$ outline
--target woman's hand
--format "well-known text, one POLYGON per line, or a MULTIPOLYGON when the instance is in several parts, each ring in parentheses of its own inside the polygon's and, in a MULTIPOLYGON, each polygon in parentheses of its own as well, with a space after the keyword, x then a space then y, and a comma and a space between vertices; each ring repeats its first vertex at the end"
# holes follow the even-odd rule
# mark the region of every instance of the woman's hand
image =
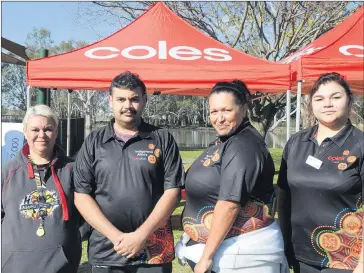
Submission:
POLYGON ((196 265, 194 269, 194 273, 205 273, 211 271, 211 270, 213 263, 212 259, 209 259, 201 258, 199 262, 196 265))
POLYGON ((201 258, 194 270, 195 273, 204 273, 211 270, 213 257, 214 257, 215 253, 222 242, 226 237, 234 222, 236 217, 240 210, 240 204, 235 202, 230 201, 218 200, 214 209, 212 221, 211 226, 204 250, 201 258))

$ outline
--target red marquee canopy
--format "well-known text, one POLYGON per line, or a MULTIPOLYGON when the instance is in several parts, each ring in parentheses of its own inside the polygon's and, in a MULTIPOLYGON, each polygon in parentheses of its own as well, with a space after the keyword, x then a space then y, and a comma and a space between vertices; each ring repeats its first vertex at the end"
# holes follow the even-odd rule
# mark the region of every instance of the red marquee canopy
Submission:
POLYGON ((292 63, 293 80, 303 80, 303 91, 308 91, 320 74, 331 72, 338 72, 346 77, 354 93, 363 95, 364 89, 364 8, 362 5, 356 12, 336 27, 320 37, 313 42, 302 49, 281 61, 281 63, 292 63))
POLYGON ((184 21, 170 10, 165 4, 159 2, 130 24, 114 34, 100 41, 82 48, 67 53, 30 61, 27 62, 27 85, 34 87, 107 90, 113 78, 120 73, 126 70, 139 74, 150 92, 157 88, 163 93, 185 95, 207 95, 211 87, 218 81, 237 79, 243 80, 252 91, 271 92, 282 92, 290 88, 290 64, 278 64, 257 58, 231 48, 207 36, 184 21))

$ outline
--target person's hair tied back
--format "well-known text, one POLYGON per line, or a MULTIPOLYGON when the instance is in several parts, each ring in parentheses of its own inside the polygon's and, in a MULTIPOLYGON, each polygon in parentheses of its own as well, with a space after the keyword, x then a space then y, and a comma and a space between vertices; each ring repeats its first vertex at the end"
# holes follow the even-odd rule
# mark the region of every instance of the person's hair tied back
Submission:
POLYGON ((218 82, 212 89, 210 96, 215 93, 225 92, 234 94, 235 99, 237 104, 242 106, 248 103, 251 95, 249 90, 245 84, 242 81, 238 80, 234 80, 231 82, 218 82))

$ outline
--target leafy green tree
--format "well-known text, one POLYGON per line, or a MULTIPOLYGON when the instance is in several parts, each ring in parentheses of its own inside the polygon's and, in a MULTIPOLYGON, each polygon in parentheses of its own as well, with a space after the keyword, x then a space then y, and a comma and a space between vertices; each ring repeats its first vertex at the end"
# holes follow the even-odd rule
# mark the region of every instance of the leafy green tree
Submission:
POLYGON ((25 67, 13 64, 2 63, 1 68, 2 73, 1 80, 1 85, 2 93, 1 91, 2 99, 2 105, 6 108, 13 108, 18 109, 21 111, 26 111, 27 104, 26 103, 26 96, 23 95, 26 94, 25 77, 25 67))

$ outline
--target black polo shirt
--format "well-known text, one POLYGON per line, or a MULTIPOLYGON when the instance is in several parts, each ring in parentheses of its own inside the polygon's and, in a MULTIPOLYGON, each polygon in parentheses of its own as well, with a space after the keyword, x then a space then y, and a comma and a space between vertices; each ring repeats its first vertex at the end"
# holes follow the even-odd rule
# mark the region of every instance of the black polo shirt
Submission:
POLYGON ((226 200, 238 202, 242 207, 227 237, 232 237, 267 226, 274 221, 273 204, 274 194, 273 187, 274 163, 264 141, 257 131, 252 126, 246 118, 233 135, 229 137, 219 138, 206 149, 203 153, 190 167, 186 176, 186 206, 183 213, 182 219, 184 231, 188 234, 193 241, 205 243, 208 237, 215 206, 218 200, 226 200))
POLYGON ((291 137, 285 147, 278 181, 279 191, 279 220, 284 235, 287 255, 291 261, 298 260, 314 266, 353 270, 357 263, 361 248, 362 233, 364 214, 362 197, 364 189, 364 133, 353 126, 350 122, 338 134, 331 138, 326 138, 319 146, 315 137, 317 126, 300 132, 291 137), (313 156, 307 162, 308 156, 313 156))
MULTIPOLYGON (((184 172, 178 148, 172 135, 167 131, 142 122, 138 129, 138 133, 125 143, 115 137, 113 126, 115 121, 113 120, 105 127, 91 133, 85 140, 82 147, 78 153, 74 169, 74 183, 76 192, 89 194, 94 197, 104 214, 116 228, 123 232, 133 232, 145 222, 165 190, 180 187, 183 183, 184 172)), ((113 243, 96 230, 92 230, 89 240, 89 262, 94 265, 122 266, 127 264, 154 263, 160 264, 169 262, 174 259, 173 238, 170 221, 166 226, 157 230, 147 243, 147 249, 138 257, 130 259, 119 256, 113 248, 113 243)))

